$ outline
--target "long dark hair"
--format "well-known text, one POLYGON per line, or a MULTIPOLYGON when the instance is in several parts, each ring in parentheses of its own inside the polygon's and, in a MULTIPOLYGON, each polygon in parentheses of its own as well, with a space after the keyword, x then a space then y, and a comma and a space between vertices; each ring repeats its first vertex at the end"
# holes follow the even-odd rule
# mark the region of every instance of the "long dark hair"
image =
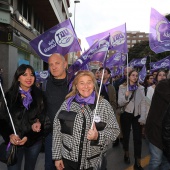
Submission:
POLYGON ((32 66, 24 64, 23 64, 19 66, 16 71, 13 78, 12 84, 8 91, 7 91, 9 94, 11 98, 11 102, 15 102, 16 98, 17 99, 19 91, 18 89, 19 89, 20 82, 18 80, 19 77, 24 74, 27 69, 30 69, 32 73, 35 78, 34 82, 32 86, 32 87, 35 86, 36 76, 35 77, 35 72, 32 66))
POLYGON ((154 77, 153 76, 152 74, 147 74, 149 75, 145 75, 147 76, 145 77, 143 85, 146 87, 148 87, 149 86, 148 81, 150 77, 154 77))

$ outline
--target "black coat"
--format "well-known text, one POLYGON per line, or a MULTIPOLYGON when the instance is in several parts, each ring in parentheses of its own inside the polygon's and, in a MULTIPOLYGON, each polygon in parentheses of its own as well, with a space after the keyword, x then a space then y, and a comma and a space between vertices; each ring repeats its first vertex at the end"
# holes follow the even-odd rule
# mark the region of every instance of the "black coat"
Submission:
MULTIPOLYGON (((46 112, 44 103, 44 99, 42 91, 35 87, 33 87, 31 91, 31 93, 33 100, 28 110, 23 106, 21 96, 18 92, 18 96, 16 96, 16 100, 15 102, 11 102, 11 98, 8 92, 5 94, 10 113, 14 122, 14 127, 15 125, 17 136, 18 134, 20 138, 23 138, 25 135, 28 139, 25 145, 29 146, 33 144, 42 138, 45 132, 47 132, 50 127, 49 120, 48 122, 49 123, 44 126, 45 120, 47 124, 47 122, 48 117, 46 116, 46 112), (39 133, 35 132, 33 132, 31 127, 33 123, 35 123, 38 118, 41 124, 41 130, 39 133)), ((3 102, 1 107, 0 116, 0 132, 6 143, 9 142, 9 135, 14 133, 12 127, 6 108, 5 103, 3 102)))
POLYGON ((169 102, 170 104, 170 79, 166 79, 159 82, 155 89, 155 91, 152 100, 151 105, 146 122, 145 131, 146 129, 146 135, 149 141, 150 142, 157 147, 162 150, 163 149, 162 136, 162 123, 165 113, 165 112, 168 107, 169 102))
POLYGON ((169 104, 167 111, 166 110, 165 115, 163 119, 162 126, 162 135, 163 147, 163 151, 165 155, 169 161, 170 163, 170 106, 169 104))

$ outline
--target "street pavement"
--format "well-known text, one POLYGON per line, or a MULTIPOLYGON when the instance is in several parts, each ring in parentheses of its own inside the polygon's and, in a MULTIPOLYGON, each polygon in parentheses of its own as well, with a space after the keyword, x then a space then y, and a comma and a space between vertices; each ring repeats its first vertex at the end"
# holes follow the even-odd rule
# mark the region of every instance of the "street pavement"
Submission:
MULTIPOLYGON (((122 144, 120 144, 116 147, 112 148, 112 145, 110 145, 107 153, 107 162, 108 166, 107 170, 133 170, 134 159, 133 158, 133 140, 131 135, 130 146, 130 155, 131 163, 132 164, 128 165, 123 162, 124 152, 123 154, 122 144)), ((142 164, 144 168, 144 170, 149 170, 147 165, 148 165, 149 160, 149 156, 148 145, 146 139, 143 139, 142 146, 142 164)), ((35 170, 44 170, 44 153, 40 153, 37 161, 35 170)), ((7 169, 5 164, 0 162, 0 170, 5 170, 7 169)), ((2 138, 0 136, 0 143, 2 142, 2 138)), ((22 170, 24 170, 23 167, 22 165, 22 170)))

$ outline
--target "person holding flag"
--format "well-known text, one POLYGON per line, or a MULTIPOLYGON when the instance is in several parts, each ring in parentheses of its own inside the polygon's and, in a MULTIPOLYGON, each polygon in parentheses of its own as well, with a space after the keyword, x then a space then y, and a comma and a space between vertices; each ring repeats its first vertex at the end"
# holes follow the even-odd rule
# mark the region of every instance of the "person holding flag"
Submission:
POLYGON ((120 132, 118 124, 112 108, 108 101, 99 96, 96 84, 96 80, 93 73, 89 71, 85 70, 77 73, 72 83, 72 91, 67 95, 65 100, 58 111, 54 119, 53 126, 53 141, 52 150, 53 160, 55 160, 55 165, 58 170, 75 170, 79 169, 90 170, 94 170, 99 169, 104 170, 102 166, 102 157, 106 154, 107 148, 110 142, 116 139, 120 132))
POLYGON ((8 170, 17 170, 21 169, 23 157, 25 158, 24 170, 34 170, 38 156, 40 152, 42 144, 42 140, 45 134, 47 135, 50 129, 51 129, 51 125, 49 119, 46 115, 46 110, 44 97, 42 91, 36 87, 35 82, 35 74, 34 70, 31 65, 21 64, 17 69, 14 75, 13 81, 11 86, 8 91, 4 94, 1 86, 2 93, 4 98, 0 108, 0 131, 3 138, 6 144, 11 143, 17 146, 17 162, 13 165, 7 166, 8 170))

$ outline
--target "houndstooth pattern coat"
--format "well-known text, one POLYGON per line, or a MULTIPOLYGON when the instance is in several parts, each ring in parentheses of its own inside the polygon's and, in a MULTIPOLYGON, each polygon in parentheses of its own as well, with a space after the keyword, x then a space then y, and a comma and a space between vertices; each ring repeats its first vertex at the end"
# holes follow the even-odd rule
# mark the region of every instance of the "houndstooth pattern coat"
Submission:
POLYGON ((90 128, 93 120, 94 112, 89 105, 82 106, 74 101, 71 104, 69 113, 67 110, 67 106, 66 101, 62 104, 60 108, 55 117, 53 124, 53 135, 52 154, 53 160, 59 160, 63 158, 76 162, 80 162, 80 169, 87 169, 91 167, 95 169, 100 163, 101 153, 105 153, 110 142, 115 140, 119 136, 120 131, 115 115, 111 106, 106 99, 99 100, 98 108, 96 114, 100 120, 100 122, 96 123, 96 127, 99 133, 99 137, 97 141, 89 141, 87 138, 87 133, 90 128))

